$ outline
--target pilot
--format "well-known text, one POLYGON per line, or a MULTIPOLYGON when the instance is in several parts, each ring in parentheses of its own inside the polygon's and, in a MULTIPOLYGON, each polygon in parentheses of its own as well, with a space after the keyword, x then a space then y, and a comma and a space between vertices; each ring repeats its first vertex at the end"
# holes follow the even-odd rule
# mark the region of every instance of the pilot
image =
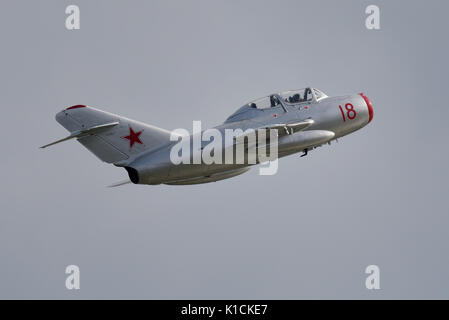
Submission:
POLYGON ((312 94, 310 87, 309 89, 308 87, 305 91, 304 96, 304 100, 302 101, 307 101, 307 97, 309 93, 312 94))
POLYGON ((257 108, 256 104, 255 103, 251 103, 250 106, 252 108, 257 108))
POLYGON ((271 97, 270 95, 270 99, 271 107, 274 107, 279 103, 277 98, 276 97, 272 95, 271 97))
POLYGON ((293 101, 293 102, 297 103, 301 101, 300 94, 298 94, 298 93, 294 95, 292 99, 293 101))

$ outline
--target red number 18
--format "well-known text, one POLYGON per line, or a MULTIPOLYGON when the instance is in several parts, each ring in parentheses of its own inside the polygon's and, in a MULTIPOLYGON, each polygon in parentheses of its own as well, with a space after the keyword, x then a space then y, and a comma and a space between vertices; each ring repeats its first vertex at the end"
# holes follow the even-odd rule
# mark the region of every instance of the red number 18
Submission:
POLYGON ((339 107, 340 110, 342 115, 343 121, 344 122, 346 122, 346 117, 351 120, 355 118, 356 116, 356 111, 355 111, 353 106, 351 103, 347 103, 345 106, 346 111, 346 115, 345 117, 345 113, 341 105, 339 107))

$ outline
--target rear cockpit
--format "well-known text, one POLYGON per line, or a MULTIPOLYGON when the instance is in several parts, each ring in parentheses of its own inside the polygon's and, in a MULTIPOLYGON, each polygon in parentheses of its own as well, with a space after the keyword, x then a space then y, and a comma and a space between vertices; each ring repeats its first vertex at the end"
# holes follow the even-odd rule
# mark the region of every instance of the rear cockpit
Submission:
POLYGON ((279 94, 284 101, 290 104, 293 104, 305 102, 319 101, 327 97, 328 96, 321 91, 317 89, 308 87, 309 88, 306 88, 295 90, 286 91, 279 94))
POLYGON ((270 108, 275 108, 279 107, 285 110, 287 106, 305 103, 318 102, 328 97, 328 96, 318 89, 309 87, 301 89, 285 91, 277 94, 273 94, 268 96, 251 101, 240 108, 227 119, 225 123, 240 121, 256 117, 263 114, 263 112, 273 110, 270 108))

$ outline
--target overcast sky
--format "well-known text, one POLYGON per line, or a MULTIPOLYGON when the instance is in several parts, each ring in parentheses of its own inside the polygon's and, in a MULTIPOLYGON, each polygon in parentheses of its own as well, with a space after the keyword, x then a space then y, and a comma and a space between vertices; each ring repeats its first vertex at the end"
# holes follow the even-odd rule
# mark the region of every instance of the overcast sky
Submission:
POLYGON ((249 298, 259 299, 339 298, 449 298, 448 105, 449 78, 447 28, 448 1, 436 1, 52 1, 3 1, 0 13, 0 90, 2 117, 1 133, 0 298, 249 298), (276 176, 259 176, 257 168, 244 175, 216 183, 192 186, 143 186, 127 185, 113 189, 104 187, 127 177, 124 170, 101 162, 74 140, 43 150, 37 147, 68 134, 53 118, 58 111, 73 104, 86 104, 168 129, 191 128, 192 120, 202 120, 204 126, 218 125, 246 101, 275 92, 309 85, 334 95, 364 92, 374 104, 374 119, 367 127, 301 158, 297 154, 280 160, 276 176), (82 29, 69 32, 65 27, 65 7, 70 4, 80 5, 82 29), (365 288, 365 267, 372 264, 381 267, 381 290, 371 292, 365 288), (365 7, 371 3, 380 6, 381 29, 376 31, 365 29, 365 7), (74 264, 81 268, 81 290, 65 289, 65 266, 74 264))

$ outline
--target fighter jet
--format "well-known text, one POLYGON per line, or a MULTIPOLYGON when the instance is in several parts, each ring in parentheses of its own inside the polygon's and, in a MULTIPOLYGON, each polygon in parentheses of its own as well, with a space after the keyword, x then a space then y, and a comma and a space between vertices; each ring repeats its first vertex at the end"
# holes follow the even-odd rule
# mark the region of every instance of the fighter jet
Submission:
MULTIPOLYGON (((40 147, 44 148, 69 139, 76 139, 85 147, 103 161, 126 169, 130 179, 112 186, 128 183, 154 185, 162 184, 175 185, 185 185, 206 183, 230 178, 247 172, 254 163, 214 163, 196 162, 173 163, 173 148, 182 138, 171 131, 133 120, 84 105, 73 105, 56 114, 56 121, 70 132, 70 136, 40 147)), ((362 128, 373 119, 373 105, 364 93, 330 97, 317 89, 308 87, 301 89, 272 94, 247 103, 228 117, 224 123, 213 128, 224 134, 226 130, 240 129, 244 132, 251 130, 275 130, 277 142, 277 158, 301 152, 303 157, 317 147, 330 142, 362 128)), ((202 140, 195 146, 195 135, 189 134, 191 159, 197 147, 202 152, 208 142, 202 140)), ((223 152, 230 146, 223 143, 223 152)), ((270 138, 265 146, 270 145, 270 138)), ((244 152, 249 152, 247 145, 244 152)), ((232 143, 238 144, 235 138, 232 143)))

